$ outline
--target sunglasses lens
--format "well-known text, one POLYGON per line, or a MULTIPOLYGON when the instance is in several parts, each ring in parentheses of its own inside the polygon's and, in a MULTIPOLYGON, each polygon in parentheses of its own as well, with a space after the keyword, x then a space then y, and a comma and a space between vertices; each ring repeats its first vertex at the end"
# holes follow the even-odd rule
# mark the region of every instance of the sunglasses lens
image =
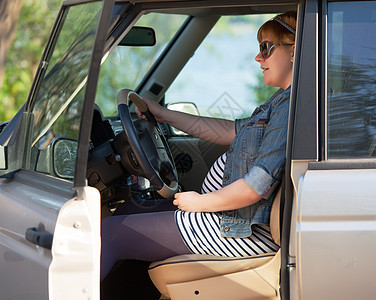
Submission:
POLYGON ((272 50, 273 45, 272 43, 268 41, 265 41, 260 44, 260 52, 263 58, 266 59, 270 57, 271 53, 271 48, 272 50))
POLYGON ((260 52, 263 58, 265 58, 265 57, 267 54, 267 49, 265 41, 264 43, 263 41, 260 45, 260 52))

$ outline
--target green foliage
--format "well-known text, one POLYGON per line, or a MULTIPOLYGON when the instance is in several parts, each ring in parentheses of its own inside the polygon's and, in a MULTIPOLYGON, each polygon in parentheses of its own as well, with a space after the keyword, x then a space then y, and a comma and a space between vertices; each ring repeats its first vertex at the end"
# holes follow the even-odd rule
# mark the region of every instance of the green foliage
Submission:
POLYGON ((16 35, 11 47, 7 55, 5 71, 2 88, 0 92, 0 122, 10 120, 27 99, 34 75, 36 71, 51 29, 62 1, 60 0, 24 0, 22 10, 18 21, 16 35))
MULTIPOLYGON (((2 89, 0 93, 0 122, 10 120, 27 99, 32 82, 51 29, 61 4, 62 0, 25 0, 17 26, 16 36, 6 58, 6 67, 2 89)), ((182 24, 179 16, 168 18, 170 23, 166 24, 166 19, 160 20, 158 14, 150 14, 139 20, 138 25, 152 26, 156 30, 158 44, 150 49, 141 49, 136 47, 114 51, 101 69, 96 101, 108 116, 116 113, 116 102, 108 99, 116 99, 116 93, 122 87, 135 88, 161 50, 172 37, 168 33, 173 33, 177 30, 176 26, 182 24)), ((236 31, 231 30, 233 23, 244 25, 244 29, 250 26, 256 28, 270 16, 252 16, 252 22, 245 22, 243 18, 232 18, 230 22, 223 18, 218 23, 220 35, 225 34, 237 35, 242 33, 243 25, 236 31)), ((265 102, 276 89, 265 85, 263 81, 263 74, 258 74, 257 83, 249 87, 255 96, 255 101, 259 104, 265 102)))
POLYGON ((269 85, 264 84, 264 76, 261 72, 256 75, 257 83, 253 85, 249 85, 249 87, 254 95, 254 99, 253 100, 259 105, 260 105, 266 102, 279 88, 277 87, 267 86, 269 85))

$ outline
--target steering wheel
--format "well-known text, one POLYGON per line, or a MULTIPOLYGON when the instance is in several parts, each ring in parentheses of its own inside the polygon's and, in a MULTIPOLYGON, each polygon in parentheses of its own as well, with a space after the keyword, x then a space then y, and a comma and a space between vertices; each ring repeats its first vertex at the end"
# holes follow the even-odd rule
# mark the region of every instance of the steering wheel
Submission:
POLYGON ((138 94, 128 89, 121 89, 118 93, 117 98, 118 110, 122 126, 132 152, 130 154, 135 165, 141 168, 141 174, 150 181, 151 185, 156 188, 158 193, 165 198, 173 198, 174 194, 178 191, 178 178, 176 169, 172 155, 161 129, 153 116, 148 109, 146 104, 138 94), (149 119, 140 123, 133 122, 129 108, 129 103, 130 99, 149 119))

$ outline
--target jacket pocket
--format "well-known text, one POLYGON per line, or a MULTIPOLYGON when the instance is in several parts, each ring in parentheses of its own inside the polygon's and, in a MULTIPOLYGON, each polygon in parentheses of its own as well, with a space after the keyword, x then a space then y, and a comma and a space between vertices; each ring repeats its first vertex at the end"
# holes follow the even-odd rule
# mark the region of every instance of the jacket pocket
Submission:
POLYGON ((241 150, 240 154, 242 158, 246 160, 247 165, 252 162, 257 158, 259 148, 260 148, 263 138, 265 132, 266 122, 261 120, 252 124, 248 124, 244 130, 244 135, 242 141, 241 150))

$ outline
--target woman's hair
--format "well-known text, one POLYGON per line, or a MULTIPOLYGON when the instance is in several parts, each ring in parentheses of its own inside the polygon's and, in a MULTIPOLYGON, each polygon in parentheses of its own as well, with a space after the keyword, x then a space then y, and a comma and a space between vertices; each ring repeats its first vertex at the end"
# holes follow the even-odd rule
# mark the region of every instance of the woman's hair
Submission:
POLYGON ((273 36, 273 44, 295 44, 295 34, 290 31, 287 27, 281 24, 283 22, 292 27, 292 29, 296 30, 296 21, 297 15, 295 11, 289 11, 282 14, 276 16, 276 17, 264 23, 259 29, 257 34, 257 38, 259 42, 261 42, 264 34, 269 33, 273 36), (283 21, 281 23, 275 20, 273 19, 277 18, 283 21))

